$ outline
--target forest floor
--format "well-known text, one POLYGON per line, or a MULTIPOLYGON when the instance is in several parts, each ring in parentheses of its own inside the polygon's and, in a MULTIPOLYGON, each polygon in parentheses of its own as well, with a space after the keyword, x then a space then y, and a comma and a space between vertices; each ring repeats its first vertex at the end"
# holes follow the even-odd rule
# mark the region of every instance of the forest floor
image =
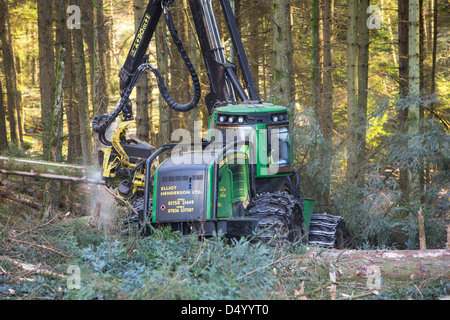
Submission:
POLYGON ((174 236, 163 232, 144 240, 125 238, 117 230, 118 222, 127 210, 124 206, 114 204, 115 200, 109 193, 97 190, 105 187, 91 186, 70 190, 75 196, 66 195, 66 201, 55 218, 42 220, 40 204, 42 199, 43 183, 18 177, 1 177, 0 185, 0 299, 46 300, 51 299, 96 299, 100 290, 104 299, 203 299, 202 295, 193 288, 202 287, 218 299, 335 300, 435 300, 450 299, 450 249, 420 250, 341 250, 306 247, 265 248, 260 244, 243 241, 237 242, 192 241, 191 237, 174 236), (140 262, 143 268, 153 268, 152 274, 145 273, 144 283, 160 282, 168 284, 163 291, 139 291, 129 279, 131 271, 143 270, 136 267, 140 262), (72 265, 81 265, 81 285, 89 288, 75 290, 70 287, 72 265), (98 202, 86 201, 93 193, 96 189, 98 202), (236 274, 234 265, 247 267, 236 274), (168 257, 178 255, 172 262, 168 257), (206 276, 213 272, 217 278, 206 276), (190 283, 189 288, 184 288, 184 283, 190 283), (236 257, 226 261, 225 256, 236 257), (255 289, 259 289, 259 295, 255 295, 255 289), (146 252, 151 246, 153 253, 146 252))

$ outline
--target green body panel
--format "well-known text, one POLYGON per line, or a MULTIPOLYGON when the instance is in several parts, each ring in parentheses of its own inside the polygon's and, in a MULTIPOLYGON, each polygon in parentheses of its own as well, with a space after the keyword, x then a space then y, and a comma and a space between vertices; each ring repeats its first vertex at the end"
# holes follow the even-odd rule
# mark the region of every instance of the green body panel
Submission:
POLYGON ((303 214, 305 219, 305 223, 307 230, 308 231, 309 231, 311 219, 311 217, 313 213, 315 201, 312 199, 301 199, 303 202, 303 214))
POLYGON ((214 163, 211 163, 209 167, 208 167, 207 188, 204 193, 207 197, 206 202, 207 209, 206 214, 207 220, 208 220, 212 219, 213 211, 214 211, 213 204, 214 203, 213 198, 213 191, 215 178, 214 175, 214 163))
POLYGON ((261 113, 268 112, 282 112, 287 111, 287 107, 279 106, 269 103, 261 103, 259 104, 235 104, 237 105, 230 104, 226 106, 222 107, 217 107, 215 110, 215 116, 219 112, 221 113, 240 114, 261 113))
POLYGON ((219 171, 218 197, 217 206, 217 218, 231 218, 232 214, 233 188, 232 190, 233 184, 233 178, 231 170, 229 170, 228 166, 223 166, 219 171))

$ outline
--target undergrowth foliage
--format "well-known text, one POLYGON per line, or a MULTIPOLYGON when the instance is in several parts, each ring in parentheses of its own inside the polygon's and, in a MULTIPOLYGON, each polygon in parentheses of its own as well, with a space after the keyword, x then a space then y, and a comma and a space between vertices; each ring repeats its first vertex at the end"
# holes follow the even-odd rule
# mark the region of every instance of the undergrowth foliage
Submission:
MULTIPOLYGON (((104 242, 97 246, 90 246, 84 249, 78 262, 82 267, 82 282, 80 290, 70 292, 68 298, 73 299, 227 299, 270 299, 279 298, 277 287, 279 283, 275 269, 283 266, 278 263, 273 263, 280 254, 262 243, 252 243, 245 239, 229 241, 219 234, 212 238, 200 241, 193 235, 187 236, 165 229, 157 231, 150 237, 135 239, 130 243, 117 240, 104 242)), ((292 286, 298 285, 298 281, 292 281, 292 286)))

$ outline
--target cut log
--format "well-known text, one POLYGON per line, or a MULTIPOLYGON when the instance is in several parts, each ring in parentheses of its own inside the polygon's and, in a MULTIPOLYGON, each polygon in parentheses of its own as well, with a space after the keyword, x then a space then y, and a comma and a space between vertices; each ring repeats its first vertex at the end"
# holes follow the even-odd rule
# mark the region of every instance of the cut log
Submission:
POLYGON ((420 250, 426 250, 426 242, 425 229, 424 218, 422 208, 420 208, 417 214, 418 221, 419 235, 419 244, 420 250))
POLYGON ((35 178, 70 181, 72 182, 96 184, 104 184, 104 182, 101 178, 101 174, 97 167, 89 166, 83 166, 50 162, 6 157, 0 156, 0 174, 25 176, 35 178))
POLYGON ((358 280, 367 281, 370 271, 377 267, 383 280, 406 281, 435 277, 444 277, 450 281, 450 250, 444 249, 422 250, 346 250, 324 249, 309 247, 305 258, 328 264, 333 263, 339 272, 338 282, 346 279, 351 281, 358 280))

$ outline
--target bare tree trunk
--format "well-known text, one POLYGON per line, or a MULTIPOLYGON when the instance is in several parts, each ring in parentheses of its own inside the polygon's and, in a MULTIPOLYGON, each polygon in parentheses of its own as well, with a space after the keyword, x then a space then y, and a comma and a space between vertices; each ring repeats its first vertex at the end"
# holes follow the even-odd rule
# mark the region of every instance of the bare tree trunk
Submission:
POLYGON ((293 97, 292 72, 292 44, 291 23, 290 19, 291 15, 291 5, 289 0, 273 0, 273 10, 272 41, 272 51, 273 83, 272 87, 274 100, 275 103, 288 107, 291 114, 295 114, 293 97))
POLYGON ((77 182, 84 183, 103 184, 103 183, 98 174, 98 179, 93 178, 98 171, 97 167, 82 166, 71 164, 64 164, 52 162, 15 158, 0 156, 0 174, 6 174, 23 176, 36 178, 65 181, 77 182))
MULTIPOLYGON (((408 115, 408 132, 410 136, 414 136, 420 134, 420 94, 419 49, 419 0, 410 0, 409 5, 409 85, 409 94, 412 105, 409 106, 408 115)), ((408 184, 409 188, 408 193, 410 205, 417 204, 420 199, 420 172, 419 168, 415 168, 409 171, 409 179, 408 184)))
POLYGON ((5 116, 6 118, 6 111, 4 103, 4 97, 3 93, 2 84, 0 80, 0 154, 5 150, 8 148, 7 132, 6 123, 5 116))
POLYGON ((325 0, 323 4, 323 88, 323 98, 318 111, 318 120, 322 135, 326 145, 321 151, 320 159, 322 160, 321 169, 324 177, 323 184, 322 199, 321 203, 325 205, 329 204, 331 171, 329 152, 332 142, 332 131, 333 93, 333 87, 332 70, 333 66, 332 59, 333 23, 334 0, 325 0))
POLYGON ((55 69, 54 46, 52 20, 52 9, 54 0, 38 0, 38 16, 39 38, 39 58, 40 74, 41 108, 42 133, 43 151, 44 155, 48 154, 49 150, 49 145, 51 130, 51 122, 55 100, 55 69))
MULTIPOLYGON (((74 59, 75 69, 75 75, 79 110, 78 117, 80 129, 80 137, 83 160, 84 164, 92 164, 92 146, 90 124, 89 116, 90 116, 88 96, 86 71, 85 62, 85 58, 83 38, 81 29, 74 29, 73 32, 74 59)), ((76 2, 80 5, 80 0, 76 2)))
POLYGON ((20 128, 20 106, 17 88, 17 83, 15 66, 9 24, 8 0, 0 0, 0 36, 2 48, 3 64, 7 94, 8 120, 10 128, 10 135, 11 141, 15 142, 20 147, 23 142, 23 140, 20 128))
POLYGON ((365 180, 364 173, 365 172, 364 168, 366 161, 366 131, 368 87, 369 39, 369 29, 366 24, 368 18, 367 9, 371 1, 367 0, 360 0, 359 4, 358 25, 359 34, 358 41, 358 109, 357 113, 358 131, 356 132, 358 143, 355 150, 357 161, 357 167, 358 173, 355 178, 356 178, 355 184, 360 188, 364 187, 365 180))
POLYGON ((96 83, 98 80, 98 89, 96 98, 96 102, 97 110, 98 114, 103 114, 108 111, 109 101, 109 96, 107 82, 109 73, 107 59, 107 51, 109 47, 109 29, 107 20, 104 14, 104 0, 96 0, 96 31, 95 33, 97 37, 96 43, 97 45, 98 65, 98 69, 96 83))
POLYGON ((259 92, 259 71, 261 51, 258 46, 261 46, 258 43, 259 39, 258 34, 262 25, 262 18, 259 14, 260 10, 258 6, 259 0, 251 0, 251 9, 247 9, 248 16, 247 20, 249 23, 249 30, 250 36, 248 42, 248 52, 250 67, 255 83, 257 89, 259 92))
MULTIPOLYGON (((408 7, 408 1, 398 0, 398 27, 399 49, 399 97, 402 99, 406 98, 408 94, 408 18, 409 14, 408 7)), ((402 198, 405 203, 407 198, 408 180, 408 173, 406 169, 400 167, 399 178, 399 185, 402 192, 402 198)), ((404 134, 406 133, 407 127, 406 123, 408 114, 408 109, 402 105, 399 111, 399 124, 400 132, 404 134)))
POLYGON ((80 3, 83 17, 81 21, 83 33, 84 42, 86 46, 84 51, 88 61, 88 75, 90 90, 90 103, 94 109, 94 114, 101 114, 95 109, 97 106, 96 101, 96 97, 98 94, 98 86, 96 82, 97 74, 97 58, 95 50, 96 45, 95 43, 96 39, 95 32, 96 31, 95 27, 94 0, 80 0, 80 3))
POLYGON ((320 0, 311 0, 311 30, 312 34, 311 55, 311 95, 311 106, 317 114, 319 110, 320 100, 319 90, 320 84, 319 71, 320 67, 319 48, 319 14, 320 0))
MULTIPOLYGON (((158 69, 161 71, 167 87, 169 87, 168 78, 168 58, 169 54, 166 39, 167 30, 165 24, 160 23, 156 31, 156 45, 157 55, 158 69)), ((171 141, 171 130, 170 123, 171 111, 164 102, 163 98, 159 94, 159 129, 158 140, 159 146, 166 144, 171 141)))
MULTIPOLYGON (((148 74, 144 73, 136 86, 136 123, 137 127, 136 131, 137 137, 141 140, 146 142, 150 140, 149 131, 149 91, 148 87, 149 85, 149 81, 148 74)), ((142 0, 134 0, 135 31, 137 32, 139 28, 141 22, 146 8, 145 5, 146 1, 142 0)))
MULTIPOLYGON (((438 23, 438 19, 437 0, 433 0, 433 32, 432 53, 432 60, 431 81, 431 90, 430 90, 433 95, 436 93, 436 67, 437 45, 437 37, 438 23)), ((434 103, 432 103, 430 107, 434 109, 434 103)))
POLYGON ((358 0, 348 0, 348 9, 349 15, 347 39, 347 68, 348 72, 347 89, 348 116, 347 123, 348 128, 347 167, 347 183, 354 183, 355 179, 358 174, 358 159, 356 149, 360 142, 357 135, 360 126, 359 119, 360 119, 357 101, 357 89, 358 83, 357 79, 358 43, 357 21, 358 15, 358 0))

